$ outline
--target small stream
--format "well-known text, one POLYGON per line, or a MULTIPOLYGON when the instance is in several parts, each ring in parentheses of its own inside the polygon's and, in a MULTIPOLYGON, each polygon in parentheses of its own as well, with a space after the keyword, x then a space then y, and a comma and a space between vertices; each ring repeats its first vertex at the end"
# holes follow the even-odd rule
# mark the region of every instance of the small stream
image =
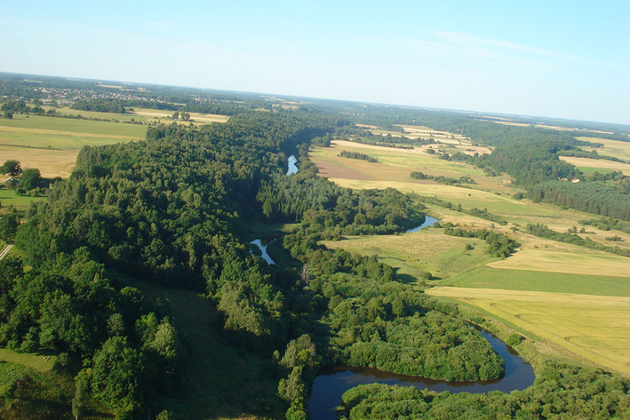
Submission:
POLYGON ((315 378, 312 389, 308 407, 308 414, 312 420, 336 420, 335 408, 341 405, 341 397, 344 392, 361 384, 380 383, 389 385, 408 386, 413 386, 419 389, 427 389, 438 392, 449 391, 453 393, 467 392, 474 393, 485 393, 496 390, 508 393, 514 390, 522 390, 532 385, 535 379, 532 367, 521 359, 516 352, 490 333, 484 330, 479 331, 487 339, 494 349, 505 360, 505 375, 501 378, 490 381, 464 382, 450 382, 419 377, 402 375, 386 372, 373 368, 336 367, 325 369, 315 378))

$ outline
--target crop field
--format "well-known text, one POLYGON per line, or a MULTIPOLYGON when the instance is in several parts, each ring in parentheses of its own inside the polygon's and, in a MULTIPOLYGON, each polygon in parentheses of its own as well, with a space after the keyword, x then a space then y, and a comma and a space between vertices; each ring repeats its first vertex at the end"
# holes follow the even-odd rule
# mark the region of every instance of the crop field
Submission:
POLYGON ((630 328, 630 297, 622 296, 598 296, 578 294, 479 288, 439 287, 426 291, 431 295, 455 298, 472 304, 499 318, 515 325, 599 365, 615 369, 627 375, 630 374, 630 337, 627 332, 630 328))
MULTIPOLYGON (((424 196, 435 197, 461 205, 467 209, 476 207, 504 217, 513 224, 521 225, 542 223, 559 232, 564 232, 576 225, 580 229, 579 220, 592 219, 594 215, 574 210, 560 210, 557 206, 544 203, 534 203, 527 199, 517 200, 511 196, 517 191, 512 187, 508 176, 488 177, 479 170, 463 163, 446 161, 423 152, 424 148, 417 148, 413 150, 392 148, 341 141, 333 141, 330 148, 318 148, 311 151, 310 158, 319 168, 320 174, 341 186, 356 189, 382 189, 390 187, 405 193, 416 193, 424 196), (467 175, 474 178, 478 184, 467 187, 440 184, 429 180, 417 180, 410 178, 409 174, 415 170, 426 174, 456 177, 467 175), (377 158, 380 162, 374 163, 363 160, 343 158, 337 155, 343 150, 363 153, 377 158)), ((601 231, 593 227, 587 227, 588 235, 579 234, 606 245, 614 245, 624 248, 630 247, 630 235, 620 232, 616 232, 624 241, 612 243, 605 240, 613 233, 601 231)), ((528 235, 523 241, 538 247, 541 240, 528 235)), ((490 224, 478 218, 478 224, 487 228, 490 224)), ((453 223, 457 223, 463 215, 456 213, 453 223)), ((510 233, 510 229, 502 228, 506 233, 510 233)), ((544 245, 550 248, 549 240, 544 245)))
MULTIPOLYGON (((464 163, 447 161, 425 152, 431 147, 437 149, 437 145, 418 147, 411 150, 369 145, 337 140, 331 143, 331 147, 325 148, 319 148, 312 151, 309 157, 320 169, 321 174, 329 178, 341 178, 367 180, 392 181, 405 182, 415 184, 440 185, 433 181, 425 180, 421 181, 410 178, 411 171, 419 171, 429 175, 453 177, 470 176, 478 183, 479 187, 501 191, 508 191, 507 184, 509 184, 506 177, 489 178, 484 175, 482 171, 464 163), (361 160, 344 158, 337 155, 344 150, 367 154, 378 159, 379 163, 373 163, 361 160)), ((461 146, 463 151, 468 146, 461 146)))
POLYGON ((593 168, 593 172, 596 170, 602 173, 613 171, 622 171, 626 175, 630 175, 630 164, 626 163, 600 159, 595 159, 575 157, 567 157, 563 156, 559 158, 566 162, 573 164, 581 170, 588 168, 593 168))

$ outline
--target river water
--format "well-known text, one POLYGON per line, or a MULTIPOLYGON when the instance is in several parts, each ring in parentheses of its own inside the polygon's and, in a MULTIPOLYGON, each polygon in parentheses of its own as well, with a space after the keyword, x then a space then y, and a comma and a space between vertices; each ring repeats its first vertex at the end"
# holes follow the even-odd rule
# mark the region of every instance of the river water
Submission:
POLYGON ((267 251, 267 247, 271 241, 263 243, 261 239, 256 239, 252 241, 249 243, 254 245, 260 249, 262 254, 262 257, 269 265, 276 264, 268 254, 267 251))
POLYGON ((474 393, 485 393, 496 390, 508 393, 514 390, 522 390, 532 385, 535 379, 532 367, 521 359, 516 352, 496 337, 485 331, 480 331, 505 362, 505 377, 490 381, 466 382, 450 382, 384 372, 373 368, 360 368, 338 367, 323 370, 314 380, 308 407, 308 414, 312 420, 336 420, 335 408, 341 405, 341 397, 344 392, 361 384, 380 383, 390 385, 413 386, 419 389, 428 389, 438 392, 449 391, 453 393, 467 392, 474 393))
POLYGON ((288 170, 286 174, 287 175, 295 174, 298 173, 298 168, 296 164, 297 163, 297 159, 294 155, 290 155, 288 159, 288 170))
POLYGON ((429 227, 438 222, 438 219, 428 216, 425 215, 425 221, 420 225, 414 228, 410 229, 409 229, 404 233, 410 233, 420 231, 421 229, 425 227, 429 227))

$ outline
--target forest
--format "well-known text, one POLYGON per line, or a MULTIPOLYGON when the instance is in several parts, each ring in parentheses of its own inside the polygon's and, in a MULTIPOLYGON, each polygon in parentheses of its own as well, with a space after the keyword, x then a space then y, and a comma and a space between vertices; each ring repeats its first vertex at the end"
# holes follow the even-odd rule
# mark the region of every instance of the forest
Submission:
MULTIPOLYGON (((485 209, 465 208, 437 198, 404 194, 392 188, 356 190, 341 187, 322 177, 308 157, 310 145, 326 146, 340 131, 354 137, 357 124, 373 124, 399 131, 398 124, 419 124, 458 133, 495 148, 490 155, 459 157, 479 166, 505 172, 537 199, 619 219, 603 219, 614 230, 629 220, 626 190, 596 181, 573 184, 556 180, 582 174, 577 168, 558 159, 559 153, 582 145, 570 134, 528 127, 509 127, 449 113, 370 106, 355 115, 337 110, 344 103, 308 103, 295 108, 274 107, 260 98, 219 93, 207 94, 161 87, 134 99, 75 102, 77 108, 100 112, 120 112, 130 106, 179 103, 173 110, 231 115, 228 123, 189 127, 173 124, 148 127, 146 140, 82 148, 71 176, 50 186, 47 199, 34 202, 23 214, 2 208, 0 235, 21 251, 0 260, 0 346, 18 354, 55 354, 55 370, 47 377, 13 366, 0 391, 0 418, 135 418, 182 419, 186 412, 181 403, 190 389, 185 378, 195 368, 195 346, 169 300, 152 296, 146 290, 159 290, 163 295, 186 290, 204 298, 217 322, 207 318, 207 328, 216 325, 226 351, 262 361, 264 379, 276 385, 262 408, 247 413, 264 418, 306 419, 310 386, 321 368, 332 366, 374 367, 384 371, 451 381, 496 380, 505 373, 505 362, 453 304, 433 298, 399 278, 395 269, 375 258, 327 248, 320 241, 341 240, 344 235, 396 235, 423 223, 428 203, 505 225, 507 221, 485 209), (252 226, 277 229, 280 225, 287 227, 276 241, 276 265, 269 265, 251 252, 252 226), (298 157, 299 173, 286 176, 287 156, 298 157), (577 188, 586 204, 571 198, 568 188, 577 188)), ((535 385, 522 392, 479 394, 441 394, 409 388, 370 385, 353 388, 343 396, 348 418, 548 418, 552 417, 603 418, 628 415, 630 382, 616 375, 575 365, 546 362, 537 370, 535 385)), ((470 229, 445 223, 436 225, 448 236, 485 240, 489 256, 502 260, 514 252, 520 244, 504 234, 487 229, 470 229)), ((50 79, 52 87, 110 94, 110 90, 87 82, 50 79)), ((39 99, 28 84, 9 78, 0 93, 39 99)), ((532 234, 575 244, 575 235, 558 233, 540 225, 526 227, 532 234)), ((364 134, 363 139, 393 145, 432 144, 432 139, 410 141, 364 134)), ((29 112, 17 102, 10 102, 10 111, 29 112)), ((370 156, 359 154, 350 158, 369 160, 370 156)), ((454 183, 472 183, 470 177, 454 183)), ((604 221, 584 221, 587 226, 604 221)))

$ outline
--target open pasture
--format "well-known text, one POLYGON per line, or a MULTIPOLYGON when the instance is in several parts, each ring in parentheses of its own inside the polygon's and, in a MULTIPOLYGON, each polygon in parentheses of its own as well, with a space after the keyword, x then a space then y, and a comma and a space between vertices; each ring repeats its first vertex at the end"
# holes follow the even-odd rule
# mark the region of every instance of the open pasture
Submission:
POLYGON ((561 156, 560 159, 571 164, 575 165, 578 169, 582 170, 585 168, 593 168, 593 172, 596 170, 602 173, 613 171, 622 171, 626 175, 630 175, 630 164, 601 159, 595 159, 576 157, 571 157, 561 156))
POLYGON ((438 287, 427 290, 429 295, 454 298, 478 307, 502 320, 512 324, 601 366, 614 369, 626 375, 630 375, 630 337, 627 333, 630 327, 630 297, 620 296, 598 296, 578 294, 492 289, 482 289, 455 287, 438 287))

